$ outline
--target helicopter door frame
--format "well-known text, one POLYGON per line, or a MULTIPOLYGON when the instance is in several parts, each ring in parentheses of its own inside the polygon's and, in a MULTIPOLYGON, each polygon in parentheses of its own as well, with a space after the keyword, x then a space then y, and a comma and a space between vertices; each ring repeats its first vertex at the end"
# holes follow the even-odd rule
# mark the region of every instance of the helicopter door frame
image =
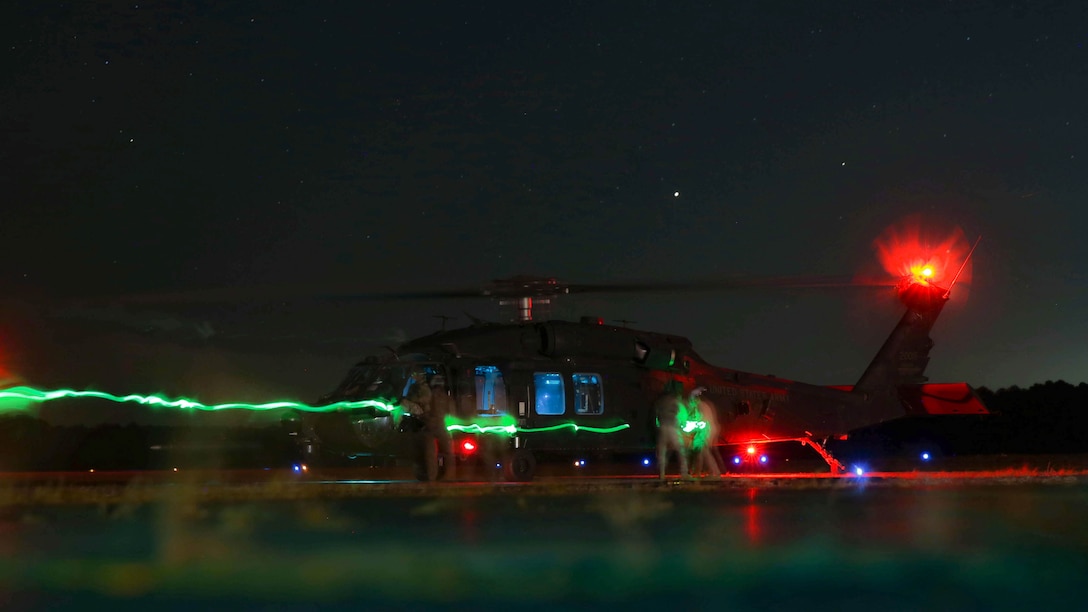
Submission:
MULTIPOLYGON (((515 420, 519 427, 530 427, 534 426, 533 415, 533 404, 531 371, 515 366, 511 366, 506 370, 504 379, 506 384, 509 413, 515 420)), ((513 448, 521 448, 525 446, 527 438, 523 435, 516 435, 513 439, 513 448)))

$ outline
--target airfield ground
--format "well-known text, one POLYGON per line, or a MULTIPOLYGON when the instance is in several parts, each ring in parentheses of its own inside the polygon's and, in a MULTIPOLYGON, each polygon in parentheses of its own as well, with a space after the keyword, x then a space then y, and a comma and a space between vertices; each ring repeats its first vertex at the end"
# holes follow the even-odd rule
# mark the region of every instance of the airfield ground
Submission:
POLYGON ((277 609, 351 608, 476 610, 502 606, 504 610, 695 609, 833 609, 837 610, 998 609, 1078 609, 1088 591, 1082 578, 1088 571, 1088 531, 1081 522, 1088 505, 1088 474, 1083 457, 998 457, 985 460, 961 458, 927 470, 880 471, 834 476, 824 471, 731 475, 717 481, 660 480, 650 475, 545 472, 531 484, 481 480, 428 484, 412 481, 406 468, 358 473, 172 471, 147 473, 5 474, 0 479, 0 601, 8 610, 107 607, 112 610, 277 609))
POLYGON ((83 504, 105 505, 154 503, 174 499, 182 492, 187 500, 200 503, 247 502, 368 497, 473 496, 501 494, 542 495, 599 494, 627 491, 668 491, 707 492, 732 489, 836 489, 858 487, 946 487, 1024 483, 1061 483, 1088 482, 1088 456, 1080 455, 1026 456, 984 456, 943 458, 939 463, 920 465, 908 460, 890 460, 863 470, 834 474, 817 463, 796 464, 797 472, 756 471, 725 474, 721 479, 698 478, 687 480, 672 472, 663 482, 650 469, 632 470, 626 465, 596 465, 586 469, 563 464, 543 466, 533 483, 505 482, 495 474, 462 469, 461 480, 424 483, 414 480, 411 467, 351 468, 251 470, 172 470, 129 472, 56 472, 0 473, 0 507, 83 504))

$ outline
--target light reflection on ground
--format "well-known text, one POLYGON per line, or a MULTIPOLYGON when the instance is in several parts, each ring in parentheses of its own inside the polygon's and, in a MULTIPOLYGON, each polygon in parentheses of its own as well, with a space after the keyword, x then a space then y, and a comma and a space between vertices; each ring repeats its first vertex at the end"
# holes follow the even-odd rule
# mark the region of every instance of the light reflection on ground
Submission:
POLYGON ((485 482, 450 484, 343 482, 312 478, 214 484, 192 475, 118 485, 15 484, 0 489, 0 583, 11 607, 93 606, 136 609, 208 606, 304 608, 316 604, 386 607, 441 606, 474 610, 493 605, 516 609, 626 607, 776 608, 794 606, 841 609, 998 608, 1064 604, 1088 594, 1080 579, 1088 569, 1088 531, 1081 520, 1088 507, 1088 476, 1077 472, 1012 468, 988 472, 874 473, 864 477, 766 474, 726 477, 722 482, 660 482, 648 477, 551 478, 529 485, 485 482), (63 495, 64 488, 90 495, 84 501, 63 495))

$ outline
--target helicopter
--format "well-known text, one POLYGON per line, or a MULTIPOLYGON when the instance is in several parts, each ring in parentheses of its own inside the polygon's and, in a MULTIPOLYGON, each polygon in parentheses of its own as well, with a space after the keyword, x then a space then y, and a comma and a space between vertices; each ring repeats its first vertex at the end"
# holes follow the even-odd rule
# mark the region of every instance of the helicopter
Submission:
MULTIPOLYGON (((713 365, 699 355, 689 338, 607 324, 599 317, 585 316, 573 321, 534 318, 534 309, 566 294, 596 292, 688 291, 720 288, 720 283, 577 285, 547 277, 519 276, 497 280, 482 289, 383 295, 387 298, 489 297, 514 310, 513 321, 498 323, 476 319, 467 327, 434 332, 358 362, 335 389, 321 398, 317 405, 381 398, 393 405, 411 395, 413 385, 440 382, 452 405, 446 423, 453 442, 455 461, 493 464, 510 481, 532 481, 542 457, 579 460, 587 455, 636 456, 647 466, 656 440, 654 401, 670 385, 680 384, 686 393, 698 388, 714 408, 721 431, 713 446, 747 449, 735 456, 767 461, 760 448, 771 443, 794 442, 813 448, 835 473, 846 469, 829 449, 829 442, 874 425, 916 415, 988 415, 988 410, 968 383, 930 383, 924 374, 934 344, 929 334, 979 241, 975 242, 948 285, 942 286, 935 266, 919 259, 890 285, 906 310, 855 384, 844 386, 817 385, 713 365)), ((422 453, 412 433, 412 417, 393 410, 355 409, 294 415, 290 421, 303 461, 316 464, 330 457, 397 457, 413 459, 419 479, 425 479, 427 461, 444 461, 440 453, 422 453)), ((733 283, 742 286, 783 285, 820 286, 812 281, 786 283, 778 279, 733 283)))

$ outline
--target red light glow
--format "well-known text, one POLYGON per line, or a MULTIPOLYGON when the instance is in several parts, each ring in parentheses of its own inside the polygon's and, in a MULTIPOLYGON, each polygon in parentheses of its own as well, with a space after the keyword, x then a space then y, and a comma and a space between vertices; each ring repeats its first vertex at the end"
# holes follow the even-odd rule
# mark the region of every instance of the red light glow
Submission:
POLYGON ((753 446, 749 446, 748 448, 747 446, 747 452, 750 456, 751 455, 755 454, 756 450, 757 449, 753 446))
MULTIPOLYGON (((965 260, 970 249, 970 245, 958 227, 943 235, 922 229, 920 221, 909 220, 889 228, 874 243, 882 266, 890 274, 911 284, 948 288, 965 260)), ((970 263, 968 260, 956 283, 970 283, 970 263)))
POLYGON ((473 453, 476 449, 476 445, 470 440, 464 440, 461 445, 462 450, 467 454, 473 453))

